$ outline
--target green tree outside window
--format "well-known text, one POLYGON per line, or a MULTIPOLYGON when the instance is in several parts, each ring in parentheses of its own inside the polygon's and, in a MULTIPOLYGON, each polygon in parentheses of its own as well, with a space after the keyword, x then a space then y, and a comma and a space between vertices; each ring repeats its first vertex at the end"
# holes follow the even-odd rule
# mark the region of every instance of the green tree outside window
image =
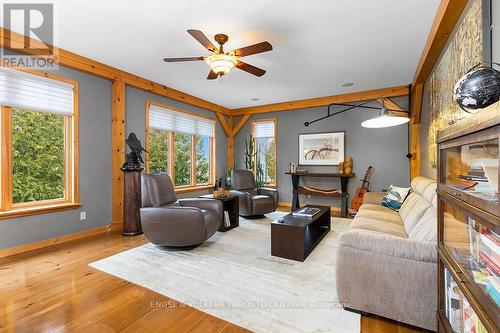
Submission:
POLYGON ((64 148, 64 116, 48 113, 28 111, 12 108, 12 161, 13 175, 12 179, 13 203, 17 203, 64 198, 64 184, 65 172, 64 159, 65 155, 64 148))
POLYGON ((174 182, 176 186, 191 185, 191 152, 192 136, 188 135, 175 133, 174 138, 174 170, 175 180, 174 182))

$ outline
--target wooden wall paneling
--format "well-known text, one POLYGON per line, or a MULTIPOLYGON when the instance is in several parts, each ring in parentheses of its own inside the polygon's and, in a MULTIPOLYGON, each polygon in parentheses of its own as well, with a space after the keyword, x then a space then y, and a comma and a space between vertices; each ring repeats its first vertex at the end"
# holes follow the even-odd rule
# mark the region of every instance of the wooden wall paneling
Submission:
POLYGON ((301 100, 278 103, 263 105, 259 106, 233 109, 232 116, 251 114, 257 114, 271 112, 276 112, 315 107, 328 105, 332 103, 345 103, 377 99, 385 97, 392 97, 408 95, 409 93, 409 86, 400 86, 396 87, 385 88, 359 92, 313 98, 301 100))
POLYGON ((116 78, 112 83, 112 212, 111 231, 121 231, 123 227, 123 212, 124 190, 124 184, 123 173, 120 169, 125 160, 125 81, 121 78, 116 78))

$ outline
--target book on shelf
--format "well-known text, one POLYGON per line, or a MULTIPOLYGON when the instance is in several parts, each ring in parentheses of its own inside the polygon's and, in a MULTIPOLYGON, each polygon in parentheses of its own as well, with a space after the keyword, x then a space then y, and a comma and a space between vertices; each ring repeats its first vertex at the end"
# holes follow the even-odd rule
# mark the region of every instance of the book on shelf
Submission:
POLYGON ((462 296, 460 292, 457 283, 453 279, 449 271, 445 269, 446 300, 446 304, 447 316, 450 323, 454 331, 461 332, 463 323, 462 316, 461 305, 461 301, 462 296))
POLYGON ((485 290, 489 297, 491 297, 497 305, 498 306, 500 306, 500 278, 496 277, 490 277, 490 279, 485 289, 485 290))
POLYGON ((229 227, 231 226, 230 217, 228 211, 224 211, 224 223, 225 227, 229 227))
POLYGON ((298 216, 307 217, 311 218, 312 217, 321 211, 321 209, 320 208, 310 207, 306 207, 292 213, 293 216, 298 216))
POLYGON ((490 273, 492 275, 496 276, 500 276, 500 268, 496 262, 495 262, 483 252, 481 251, 479 255, 480 256, 480 260, 481 262, 484 266, 490 273))
POLYGON ((470 253, 475 260, 479 260, 480 244, 481 246, 480 235, 480 225, 476 220, 469 216, 467 216, 467 222, 469 226, 468 230, 469 236, 470 253))
POLYGON ((463 299, 462 305, 463 327, 463 331, 459 331, 457 332, 470 333, 488 333, 488 332, 471 306, 465 297, 463 299))

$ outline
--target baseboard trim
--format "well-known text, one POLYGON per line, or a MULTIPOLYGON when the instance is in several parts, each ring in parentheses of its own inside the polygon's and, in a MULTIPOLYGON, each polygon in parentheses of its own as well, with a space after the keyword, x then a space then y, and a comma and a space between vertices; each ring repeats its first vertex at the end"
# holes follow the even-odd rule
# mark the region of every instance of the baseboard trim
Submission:
MULTIPOLYGON (((292 206, 290 202, 279 202, 278 205, 278 209, 285 210, 291 210, 291 208, 292 206)), ((340 216, 340 212, 341 212, 340 208, 336 207, 331 207, 330 206, 331 216, 340 216)), ((301 207, 303 206, 305 205, 301 205, 301 207)))
POLYGON ((3 258, 27 252, 32 251, 51 246, 71 241, 102 234, 108 233, 112 230, 108 224, 107 226, 99 227, 75 233, 60 236, 49 239, 38 241, 0 250, 0 258, 3 258))

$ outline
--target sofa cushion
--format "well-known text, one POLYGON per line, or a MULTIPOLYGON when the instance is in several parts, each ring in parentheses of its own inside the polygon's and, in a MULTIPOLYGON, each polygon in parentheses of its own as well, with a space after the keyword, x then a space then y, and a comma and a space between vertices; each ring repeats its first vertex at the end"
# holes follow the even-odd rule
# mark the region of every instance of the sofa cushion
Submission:
POLYGON ((403 239, 382 233, 372 232, 364 230, 349 230, 339 235, 339 245, 361 250, 382 255, 391 256, 417 261, 437 263, 437 251, 435 243, 429 242, 418 242, 407 239, 403 239))
POLYGON ((427 201, 419 194, 416 192, 412 192, 407 198, 401 207, 399 211, 402 220, 407 234, 410 234, 412 230, 418 222, 422 217, 427 209, 432 205, 427 201))
POLYGON ((373 231, 404 238, 408 238, 406 233, 403 225, 399 223, 395 223, 387 222, 384 217, 382 213, 379 218, 380 219, 366 218, 357 216, 350 225, 349 230, 366 230, 373 231))
POLYGON ((423 198, 430 203, 435 207, 437 207, 437 193, 436 191, 437 185, 438 184, 434 182, 427 186, 422 195, 423 198))
POLYGON ((412 188, 405 188, 399 187, 392 185, 390 185, 389 189, 386 194, 385 196, 380 203, 381 205, 395 210, 399 210, 402 204, 405 200, 407 196, 411 189, 412 188))
POLYGON ((392 209, 375 204, 363 204, 360 208, 355 217, 362 218, 360 217, 367 218, 377 220, 381 220, 401 225, 402 221, 400 215, 392 209))
POLYGON ((409 234, 409 238, 418 241, 428 241, 437 242, 437 212, 436 207, 432 206, 426 210, 424 214, 409 234))
POLYGON ((411 181, 411 185, 412 191, 417 193, 422 196, 429 185, 432 185, 436 183, 435 180, 418 176, 420 177, 416 177, 411 181))

